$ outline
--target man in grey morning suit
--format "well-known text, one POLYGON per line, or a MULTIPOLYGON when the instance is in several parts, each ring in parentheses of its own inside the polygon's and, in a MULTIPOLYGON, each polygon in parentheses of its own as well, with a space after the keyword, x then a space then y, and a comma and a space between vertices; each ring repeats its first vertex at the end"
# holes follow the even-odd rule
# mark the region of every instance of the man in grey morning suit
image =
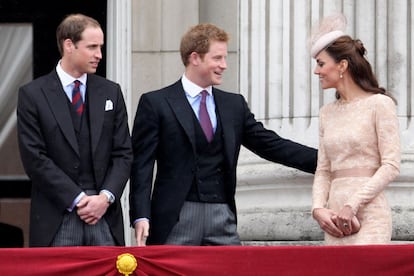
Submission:
POLYGON ((227 33, 211 24, 200 24, 190 29, 183 37, 181 43, 181 57, 186 69, 181 79, 167 87, 142 95, 138 106, 132 133, 132 143, 134 155, 131 176, 130 205, 130 219, 133 224, 138 245, 145 245, 148 235, 148 244, 211 245, 239 245, 240 241, 236 227, 235 191, 236 187, 236 168, 241 144, 265 159, 313 173, 316 167, 317 151, 313 149, 279 137, 275 132, 266 129, 255 119, 242 95, 222 91, 214 87, 222 82, 222 75, 227 67, 226 61, 228 37, 227 33), (205 127, 203 111, 206 107, 210 123, 205 127), (155 161, 157 162, 156 177, 152 191, 152 180, 155 161))
POLYGON ((47 75, 41 77, 20 88, 17 108, 19 144, 23 165, 32 183, 29 246, 124 245, 124 234, 123 219, 120 198, 129 177, 132 158, 132 151, 126 109, 121 89, 119 85, 94 74, 102 57, 101 48, 104 41, 102 29, 96 20, 80 14, 66 16, 57 29, 58 46, 62 57, 53 71, 47 75))

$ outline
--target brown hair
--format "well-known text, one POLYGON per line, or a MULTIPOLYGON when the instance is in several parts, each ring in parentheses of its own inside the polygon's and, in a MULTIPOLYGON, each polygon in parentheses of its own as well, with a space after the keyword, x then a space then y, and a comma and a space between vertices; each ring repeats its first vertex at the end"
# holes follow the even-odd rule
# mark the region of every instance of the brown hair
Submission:
POLYGON ((81 35, 86 28, 91 26, 92 27, 101 28, 101 27, 98 21, 88 16, 81 14, 72 14, 65 17, 63 21, 58 25, 56 32, 57 44, 59 52, 63 57, 63 44, 64 40, 69 39, 75 44, 82 39, 81 35))
MULTIPOLYGON (((384 88, 379 86, 377 79, 368 60, 365 57, 367 51, 360 39, 352 39, 350 36, 346 35, 337 39, 324 50, 338 63, 342 60, 348 60, 348 69, 351 76, 355 83, 364 90, 374 94, 384 94, 391 97, 395 102, 395 99, 389 94, 388 94, 384 88)), ((336 93, 336 97, 339 98, 339 93, 336 93)))
POLYGON ((199 24, 190 28, 184 35, 181 40, 180 49, 181 56, 183 64, 186 66, 188 65, 188 59, 192 52, 197 52, 202 58, 209 51, 210 43, 213 41, 228 42, 229 36, 225 31, 212 24, 205 23, 203 24, 199 24))

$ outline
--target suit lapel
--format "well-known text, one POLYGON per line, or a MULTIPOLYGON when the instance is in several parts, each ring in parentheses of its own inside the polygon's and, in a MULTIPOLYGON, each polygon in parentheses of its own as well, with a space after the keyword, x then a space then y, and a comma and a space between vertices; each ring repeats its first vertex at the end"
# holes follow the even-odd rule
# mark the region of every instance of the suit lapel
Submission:
POLYGON ((230 167, 234 167, 234 152, 236 151, 235 146, 235 142, 234 124, 235 120, 232 106, 231 105, 235 103, 224 98, 224 94, 213 87, 213 92, 216 109, 219 118, 222 126, 223 138, 223 142, 225 149, 225 153, 230 167))
MULTIPOLYGON (((223 132, 223 141, 225 149, 225 153, 230 167, 233 167, 235 163, 234 157, 236 136, 235 138, 234 125, 235 119, 232 105, 234 102, 226 100, 223 93, 213 87, 213 91, 216 108, 216 112, 218 112, 223 132)), ((195 139, 195 134, 193 118, 193 111, 187 100, 181 81, 178 81, 169 89, 167 99, 179 123, 180 123, 188 137, 192 145, 194 153, 196 144, 195 139)))
POLYGON ((188 137, 192 145, 193 150, 195 153, 195 145, 196 147, 195 138, 195 134, 193 118, 193 111, 185 95, 185 92, 182 86, 181 81, 178 81, 171 87, 168 94, 167 99, 179 123, 180 123, 188 137))
POLYGON ((72 120, 68 106, 67 97, 63 89, 60 81, 55 70, 49 74, 50 80, 45 85, 42 90, 49 103, 50 108, 55 117, 56 120, 64 135, 75 152, 79 155, 79 151, 75 133, 72 120))
POLYGON ((96 80, 93 75, 88 75, 87 88, 86 94, 88 103, 87 101, 88 109, 87 107, 89 118, 89 122, 91 141, 91 145, 92 153, 94 153, 98 144, 102 129, 103 125, 105 108, 105 101, 108 100, 105 96, 103 89, 96 80))

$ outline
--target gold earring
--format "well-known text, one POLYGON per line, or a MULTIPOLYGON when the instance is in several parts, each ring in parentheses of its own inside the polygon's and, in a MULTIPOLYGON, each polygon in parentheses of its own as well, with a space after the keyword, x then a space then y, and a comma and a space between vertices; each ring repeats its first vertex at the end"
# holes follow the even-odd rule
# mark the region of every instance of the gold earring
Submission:
POLYGON ((339 76, 342 80, 343 76, 343 74, 344 73, 340 72, 339 76))

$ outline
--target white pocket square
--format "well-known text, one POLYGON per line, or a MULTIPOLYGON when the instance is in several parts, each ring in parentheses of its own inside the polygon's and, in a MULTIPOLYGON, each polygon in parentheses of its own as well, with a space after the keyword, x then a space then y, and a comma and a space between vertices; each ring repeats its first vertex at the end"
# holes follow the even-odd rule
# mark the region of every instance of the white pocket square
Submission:
POLYGON ((113 110, 113 102, 110 100, 106 100, 105 107, 105 111, 108 111, 113 110))

